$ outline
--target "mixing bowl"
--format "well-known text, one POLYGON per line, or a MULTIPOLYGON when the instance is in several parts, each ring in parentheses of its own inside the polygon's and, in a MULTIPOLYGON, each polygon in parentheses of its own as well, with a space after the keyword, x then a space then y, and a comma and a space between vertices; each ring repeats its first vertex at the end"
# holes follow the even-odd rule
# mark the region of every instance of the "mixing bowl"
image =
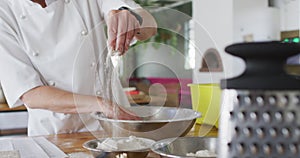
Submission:
POLYGON ((103 128, 109 136, 114 137, 127 137, 132 135, 134 136, 152 139, 155 140, 159 140, 167 138, 182 136, 186 135, 194 125, 196 119, 200 117, 200 113, 195 111, 191 109, 171 107, 146 106, 145 106, 134 106, 127 109, 135 113, 143 119, 141 120, 122 120, 110 119, 98 113, 94 113, 93 115, 100 123, 103 128))
POLYGON ((160 155, 161 157, 166 158, 192 158, 190 157, 196 158, 194 157, 203 158, 216 158, 217 152, 217 138, 213 137, 180 137, 176 138, 170 138, 158 141, 152 145, 152 151, 160 155), (204 152, 203 156, 187 156, 188 152, 189 153, 195 154, 197 151, 204 152), (204 157, 205 153, 210 153, 211 156, 205 156, 204 157))
POLYGON ((154 140, 143 138, 136 138, 143 142, 145 146, 137 149, 137 148, 133 146, 131 150, 130 147, 126 147, 128 148, 122 150, 120 149, 115 149, 107 147, 104 147, 100 144, 102 143, 108 139, 117 141, 122 140, 126 140, 130 137, 115 137, 113 138, 104 138, 91 140, 84 143, 83 146, 84 148, 89 150, 93 156, 93 157, 98 158, 112 158, 121 157, 121 155, 126 154, 127 158, 145 158, 148 154, 151 149, 151 147, 155 142, 154 140))

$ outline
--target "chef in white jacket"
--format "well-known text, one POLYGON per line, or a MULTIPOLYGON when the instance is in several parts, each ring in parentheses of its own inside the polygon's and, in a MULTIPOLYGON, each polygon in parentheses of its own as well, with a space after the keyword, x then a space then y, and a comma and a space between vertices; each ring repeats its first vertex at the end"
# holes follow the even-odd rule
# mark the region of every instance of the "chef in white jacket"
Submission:
POLYGON ((10 107, 16 107, 24 104, 28 110, 29 115, 28 136, 99 130, 102 128, 97 121, 90 116, 91 112, 100 111, 108 117, 113 117, 117 119, 138 119, 135 115, 125 110, 119 106, 124 98, 119 82, 114 78, 112 85, 120 88, 112 90, 115 100, 109 100, 105 97, 108 80, 110 73, 106 73, 107 64, 112 64, 106 60, 108 49, 116 50, 122 55, 129 49, 130 43, 134 40, 146 40, 156 33, 156 23, 152 16, 131 0, 16 0, 0 0, 0 81, 7 101, 10 107), (107 30, 108 40, 106 39, 105 24, 107 24, 107 30), (115 115, 113 109, 117 109, 119 115, 115 115))

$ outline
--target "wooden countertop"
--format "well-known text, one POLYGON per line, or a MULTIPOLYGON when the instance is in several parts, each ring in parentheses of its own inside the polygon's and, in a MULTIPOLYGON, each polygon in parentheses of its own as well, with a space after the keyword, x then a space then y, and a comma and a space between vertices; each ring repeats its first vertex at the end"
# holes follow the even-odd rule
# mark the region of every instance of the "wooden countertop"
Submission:
POLYGON ((16 111, 26 111, 27 110, 25 106, 21 106, 14 108, 9 108, 9 107, 6 103, 2 103, 1 105, 0 103, 0 112, 16 111))
MULTIPOLYGON (((91 133, 87 132, 79 133, 65 134, 61 134, 45 136, 47 139, 56 145, 63 151, 67 154, 69 154, 79 152, 84 152, 89 153, 89 151, 83 148, 82 144, 87 141, 98 138, 105 137, 106 135, 102 130, 101 132, 97 132, 91 133)), ((187 135, 188 136, 202 136, 213 137, 217 137, 218 133, 218 131, 215 127, 207 125, 203 125, 195 124, 193 128, 191 130, 187 135)), ((156 158, 159 156, 154 153, 151 152, 148 156, 148 158, 156 158)))

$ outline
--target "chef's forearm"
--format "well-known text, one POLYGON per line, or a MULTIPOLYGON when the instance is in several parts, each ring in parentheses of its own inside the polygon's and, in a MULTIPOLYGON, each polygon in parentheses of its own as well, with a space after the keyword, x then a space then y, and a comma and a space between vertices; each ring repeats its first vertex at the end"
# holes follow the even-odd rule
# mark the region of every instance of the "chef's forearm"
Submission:
POLYGON ((73 93, 58 89, 54 87, 45 86, 41 86, 33 89, 25 93, 21 98, 21 99, 27 107, 34 109, 44 109, 49 110, 54 112, 65 113, 88 113, 94 111, 101 111, 101 105, 100 107, 101 98, 95 96, 91 96, 74 94, 73 93))
POLYGON ((145 10, 143 9, 138 9, 134 11, 139 14, 143 19, 143 22, 140 28, 141 28, 139 32, 141 33, 135 35, 136 39, 141 41, 149 39, 151 37, 157 33, 157 24, 155 20, 151 14, 145 10))

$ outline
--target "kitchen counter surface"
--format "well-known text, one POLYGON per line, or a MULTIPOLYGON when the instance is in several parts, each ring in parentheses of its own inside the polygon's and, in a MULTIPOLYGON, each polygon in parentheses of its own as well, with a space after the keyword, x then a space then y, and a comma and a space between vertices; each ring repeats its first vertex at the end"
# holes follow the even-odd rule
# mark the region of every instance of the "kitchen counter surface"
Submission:
MULTIPOLYGON (((104 137, 106 136, 104 132, 98 132, 92 133, 88 132, 84 132, 82 133, 62 134, 53 135, 45 136, 47 139, 56 145, 63 151, 67 154, 69 154, 79 152, 84 152, 89 153, 88 150, 84 149, 82 146, 83 143, 89 140, 104 137)), ((215 127, 207 125, 203 125, 195 124, 193 128, 191 130, 187 135, 188 136, 208 136, 217 137, 218 133, 218 131, 215 127)), ((148 156, 148 158, 158 158, 159 156, 151 152, 148 156)))
POLYGON ((0 106, 0 112, 16 111, 26 111, 27 110, 25 106, 21 106, 14 108, 9 108, 7 104, 5 103, 1 103, 0 106))

